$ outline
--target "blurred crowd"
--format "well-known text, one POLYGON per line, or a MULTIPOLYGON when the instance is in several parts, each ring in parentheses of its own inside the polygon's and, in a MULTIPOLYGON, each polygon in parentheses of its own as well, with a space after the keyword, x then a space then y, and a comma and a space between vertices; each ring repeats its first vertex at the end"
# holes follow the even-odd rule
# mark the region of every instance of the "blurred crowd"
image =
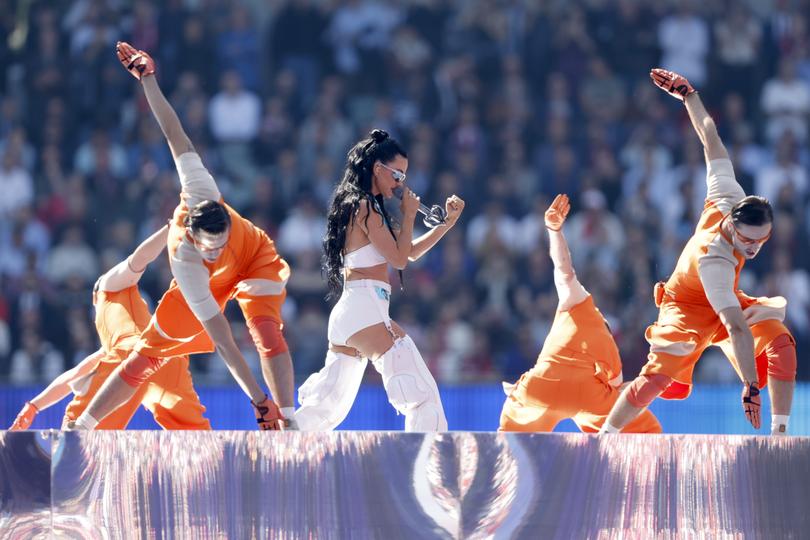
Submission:
MULTIPOLYGON (((808 1, 514 0, 300 0, 265 2, 258 0, 112 0, 8 1, 0 3, 0 348, 0 378, 19 384, 48 380, 96 348, 90 287, 94 281, 170 217, 180 191, 170 152, 135 80, 117 63, 115 40, 127 40, 155 56, 160 82, 228 202, 269 233, 293 269, 285 315, 285 331, 300 380, 323 365, 329 304, 320 265, 325 210, 350 146, 375 126, 388 131, 409 150, 408 185, 430 204, 456 192, 468 203, 459 224, 422 260, 406 268, 402 284, 393 273, 392 315, 413 337, 440 383, 513 380, 532 365, 554 317, 556 300, 542 214, 555 193, 568 193, 574 207, 565 228, 578 276, 609 320, 621 349, 627 379, 645 362, 644 328, 656 318, 652 284, 666 278, 696 224, 705 192, 705 168, 700 144, 680 104, 655 88, 648 79, 650 67, 665 66, 690 78, 716 120, 745 191, 769 197, 776 209, 775 233, 757 259, 747 265, 739 285, 751 294, 788 297, 787 323, 803 349, 810 338, 808 119, 810 112, 810 7, 808 1)), ((165 256, 146 272, 140 286, 153 306, 171 279, 165 256)), ((699 363, 697 381, 723 382, 735 376, 715 353, 699 363)), ((211 355, 191 361, 198 381, 229 380, 222 362, 211 355)), ((227 311, 248 359, 257 359, 238 309, 227 311)), ((810 378, 810 369, 800 353, 799 378, 810 378)))

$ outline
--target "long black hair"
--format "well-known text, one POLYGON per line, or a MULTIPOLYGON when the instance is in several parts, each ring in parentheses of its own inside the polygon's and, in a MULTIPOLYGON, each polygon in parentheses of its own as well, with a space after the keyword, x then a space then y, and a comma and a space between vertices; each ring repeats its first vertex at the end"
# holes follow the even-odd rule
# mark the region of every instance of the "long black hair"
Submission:
POLYGON ((388 163, 399 155, 407 157, 406 153, 397 141, 392 138, 384 130, 374 129, 369 133, 368 137, 358 142, 347 154, 347 159, 342 178, 335 189, 328 214, 326 234, 323 241, 324 256, 323 267, 326 276, 330 297, 336 295, 342 286, 343 254, 348 226, 354 218, 362 200, 366 200, 370 209, 380 214, 392 235, 396 239, 388 214, 385 209, 382 195, 373 196, 372 191, 373 166, 377 161, 388 163))

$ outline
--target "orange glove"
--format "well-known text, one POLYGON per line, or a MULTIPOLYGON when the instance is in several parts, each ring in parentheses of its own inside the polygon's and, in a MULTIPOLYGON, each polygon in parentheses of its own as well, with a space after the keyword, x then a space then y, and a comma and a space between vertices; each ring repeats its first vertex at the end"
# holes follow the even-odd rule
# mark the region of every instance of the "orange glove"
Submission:
POLYGON ((554 231, 559 231, 561 228, 570 210, 570 203, 566 194, 558 194, 555 198, 551 205, 546 211, 544 217, 546 229, 547 228, 554 231))
POLYGON ((15 419, 12 425, 9 429, 10 431, 25 430, 29 428, 39 411, 31 402, 26 402, 22 409, 15 419))
POLYGON ((659 68, 655 68, 650 71, 650 76, 655 84, 657 86, 677 99, 684 101, 687 96, 695 92, 694 89, 686 78, 674 72, 659 68))
POLYGON ((742 402, 745 415, 747 419, 755 429, 759 429, 761 425, 761 401, 760 392, 757 383, 745 383, 742 394, 742 402))
POLYGON ((283 416, 277 405, 266 395, 264 400, 257 404, 251 401, 256 417, 258 425, 260 430, 281 430, 287 426, 288 422, 283 416))
POLYGON ((117 42, 116 51, 119 60, 122 64, 134 77, 140 81, 144 76, 153 75, 155 72, 155 64, 153 59, 145 52, 141 50, 137 50, 129 44, 125 42, 117 42))

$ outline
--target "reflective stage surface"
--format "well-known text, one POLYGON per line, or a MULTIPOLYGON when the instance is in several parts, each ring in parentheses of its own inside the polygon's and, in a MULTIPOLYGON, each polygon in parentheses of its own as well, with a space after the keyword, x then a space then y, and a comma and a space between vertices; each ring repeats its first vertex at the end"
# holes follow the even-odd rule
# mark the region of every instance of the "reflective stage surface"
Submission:
POLYGON ((252 432, 178 432, 134 431, 81 433, 39 432, 0 432, 0 538, 381 538, 388 539, 439 538, 810 538, 810 438, 673 435, 668 436, 616 435, 453 433, 430 435, 381 432, 290 433, 252 432))

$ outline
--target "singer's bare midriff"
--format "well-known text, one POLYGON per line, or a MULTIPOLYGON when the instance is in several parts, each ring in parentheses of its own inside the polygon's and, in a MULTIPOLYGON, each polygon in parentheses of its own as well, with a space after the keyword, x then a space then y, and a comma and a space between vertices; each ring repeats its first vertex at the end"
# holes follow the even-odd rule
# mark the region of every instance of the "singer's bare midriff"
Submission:
POLYGON ((388 263, 384 263, 375 266, 364 268, 346 269, 344 276, 346 281, 351 281, 365 279, 371 279, 381 281, 388 283, 388 263))

